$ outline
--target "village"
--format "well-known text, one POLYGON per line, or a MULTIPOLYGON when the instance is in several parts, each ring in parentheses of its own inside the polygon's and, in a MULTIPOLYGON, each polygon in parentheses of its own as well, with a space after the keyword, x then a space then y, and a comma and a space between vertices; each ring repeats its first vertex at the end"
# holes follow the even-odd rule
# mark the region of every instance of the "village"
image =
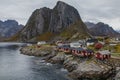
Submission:
MULTIPOLYGON (((60 40, 56 41, 54 45, 55 45, 55 49, 54 50, 61 52, 63 52, 67 54, 72 54, 72 55, 84 58, 96 57, 94 58, 101 60, 106 60, 112 58, 110 57, 119 58, 120 54, 120 42, 119 38, 115 38, 103 37, 96 37, 94 38, 90 38, 82 40, 74 41, 71 42, 65 41, 60 40)), ((37 47, 39 48, 43 45, 47 44, 47 42, 45 41, 41 41, 37 43, 37 47)))
POLYGON ((119 78, 120 66, 119 60, 120 62, 120 51, 119 53, 120 47, 120 43, 119 39, 113 38, 104 38, 104 39, 100 37, 98 38, 99 37, 95 38, 91 38, 74 41, 66 41, 58 40, 53 43, 44 41, 40 41, 34 44, 30 44, 30 43, 26 46, 25 46, 20 49, 21 53, 26 55, 40 57, 41 59, 41 57, 47 62, 54 64, 59 64, 63 65, 63 67, 69 71, 69 73, 68 75, 72 78, 76 80, 81 80, 82 78, 86 79, 99 80, 103 79, 104 80, 110 80, 114 78, 119 78), (118 77, 115 76, 119 75, 118 76, 118 77))

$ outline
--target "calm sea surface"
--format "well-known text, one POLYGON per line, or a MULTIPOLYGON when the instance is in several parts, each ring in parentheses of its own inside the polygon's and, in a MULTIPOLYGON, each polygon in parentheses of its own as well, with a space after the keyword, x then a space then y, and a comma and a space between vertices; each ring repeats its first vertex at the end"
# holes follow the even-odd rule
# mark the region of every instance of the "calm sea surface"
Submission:
POLYGON ((22 47, 23 43, 0 43, 0 80, 72 80, 68 78, 67 75, 68 72, 59 65, 53 65, 49 63, 43 62, 45 61, 38 57, 32 57, 20 54, 20 51, 19 50, 21 45, 22 47))

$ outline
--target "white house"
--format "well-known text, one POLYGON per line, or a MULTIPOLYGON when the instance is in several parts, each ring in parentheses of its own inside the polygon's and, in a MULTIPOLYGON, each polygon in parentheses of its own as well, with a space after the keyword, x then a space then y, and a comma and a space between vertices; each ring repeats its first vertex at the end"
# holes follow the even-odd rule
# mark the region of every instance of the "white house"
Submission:
POLYGON ((87 46, 94 45, 94 42, 87 42, 86 44, 87 46))
POLYGON ((32 46, 32 44, 27 44, 27 46, 32 46))
POLYGON ((116 46, 118 44, 116 43, 111 43, 108 45, 112 46, 116 46))
POLYGON ((112 53, 108 50, 103 50, 105 51, 97 51, 101 54, 104 55, 104 54, 108 55, 112 53))
POLYGON ((65 44, 61 43, 58 43, 57 46, 63 46, 65 44))
POLYGON ((105 50, 103 51, 98 51, 95 56, 96 58, 104 60, 104 59, 108 59, 111 58, 111 52, 107 51, 109 50, 105 50))
POLYGON ((37 45, 41 45, 46 44, 46 41, 41 41, 37 43, 37 45))
POLYGON ((82 45, 82 44, 78 42, 72 42, 71 44, 70 42, 70 47, 78 48, 83 46, 82 45))

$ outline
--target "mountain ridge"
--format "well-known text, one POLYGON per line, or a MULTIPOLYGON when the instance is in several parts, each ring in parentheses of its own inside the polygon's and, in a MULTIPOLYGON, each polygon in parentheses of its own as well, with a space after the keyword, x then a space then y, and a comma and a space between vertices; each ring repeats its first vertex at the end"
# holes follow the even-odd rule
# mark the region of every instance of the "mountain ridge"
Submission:
POLYGON ((85 23, 88 28, 90 32, 93 36, 108 36, 115 37, 120 36, 120 34, 107 24, 106 24, 102 22, 98 22, 97 24, 89 22, 90 23, 86 22, 85 23), (91 25, 92 23, 92 27, 91 25))
POLYGON ((9 19, 5 21, 0 20, 0 29, 1 37, 7 38, 12 36, 17 33, 17 32, 23 28, 23 25, 18 23, 16 20, 11 20, 9 19))

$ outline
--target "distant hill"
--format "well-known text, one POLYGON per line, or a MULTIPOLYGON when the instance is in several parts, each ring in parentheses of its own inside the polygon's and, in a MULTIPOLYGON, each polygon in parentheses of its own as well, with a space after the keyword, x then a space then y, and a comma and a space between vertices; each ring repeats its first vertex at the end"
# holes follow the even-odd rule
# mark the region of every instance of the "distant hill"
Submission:
POLYGON ((120 33, 120 30, 114 30, 119 33, 120 33))
POLYGON ((88 30, 86 26, 81 19, 79 14, 77 10, 72 6, 61 1, 58 1, 56 5, 53 9, 46 8, 46 7, 38 9, 37 9, 33 12, 24 28, 20 31, 18 35, 13 36, 11 39, 16 40, 18 37, 20 41, 30 41, 47 40, 45 41, 49 40, 52 40, 56 38, 56 37, 60 37, 60 39, 74 39, 75 37, 79 39, 79 38, 88 37, 89 35, 88 30), (78 33, 80 35, 74 35, 78 33))
POLYGON ((0 21, 0 37, 5 38, 6 38, 10 37, 14 35, 23 28, 23 25, 19 25, 17 21, 13 20, 5 20, 7 21, 2 22, 4 21, 0 21))
POLYGON ((120 36, 120 34, 117 32, 111 27, 109 25, 102 22, 100 22, 96 24, 88 22, 85 22, 85 23, 87 26, 90 32, 93 36, 109 36, 113 37, 120 36))
POLYGON ((85 22, 86 25, 88 29, 89 29, 95 26, 95 23, 89 22, 85 22))

